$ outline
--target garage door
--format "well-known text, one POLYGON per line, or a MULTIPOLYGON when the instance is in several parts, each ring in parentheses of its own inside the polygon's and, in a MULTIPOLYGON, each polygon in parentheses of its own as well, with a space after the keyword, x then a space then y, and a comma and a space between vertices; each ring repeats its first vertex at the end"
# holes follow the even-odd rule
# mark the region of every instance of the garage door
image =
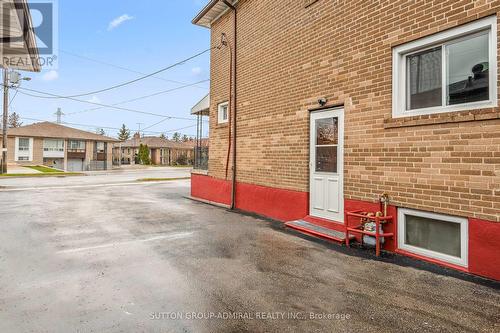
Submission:
POLYGON ((68 159, 67 166, 68 171, 73 172, 83 171, 83 159, 68 159))

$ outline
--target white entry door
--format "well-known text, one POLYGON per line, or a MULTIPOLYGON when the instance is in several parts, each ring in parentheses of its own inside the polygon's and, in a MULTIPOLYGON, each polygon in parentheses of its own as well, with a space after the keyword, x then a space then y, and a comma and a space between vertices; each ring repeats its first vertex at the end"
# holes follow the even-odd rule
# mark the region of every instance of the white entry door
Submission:
POLYGON ((320 111, 311 113, 310 118, 310 215, 343 223, 344 219, 343 173, 344 131, 344 109, 331 109, 333 110, 320 111))

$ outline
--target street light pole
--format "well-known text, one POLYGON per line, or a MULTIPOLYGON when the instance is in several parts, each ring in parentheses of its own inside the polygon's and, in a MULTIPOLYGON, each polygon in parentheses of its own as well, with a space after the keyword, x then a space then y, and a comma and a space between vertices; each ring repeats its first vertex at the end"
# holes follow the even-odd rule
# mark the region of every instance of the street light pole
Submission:
POLYGON ((4 89, 3 96, 3 119, 2 140, 2 173, 7 173, 7 132, 8 112, 9 84, 8 71, 5 67, 3 70, 3 91, 4 89))

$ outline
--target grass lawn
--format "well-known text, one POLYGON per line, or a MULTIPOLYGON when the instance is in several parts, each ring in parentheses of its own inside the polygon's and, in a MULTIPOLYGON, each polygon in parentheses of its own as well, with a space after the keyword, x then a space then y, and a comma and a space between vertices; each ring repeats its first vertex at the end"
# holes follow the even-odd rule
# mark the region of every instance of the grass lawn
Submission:
POLYGON ((28 168, 44 173, 64 173, 63 171, 47 167, 43 166, 26 166, 26 168, 28 168))
POLYGON ((35 170, 41 173, 18 173, 4 174, 0 174, 0 177, 46 177, 55 176, 59 177, 64 176, 74 176, 83 175, 82 173, 72 172, 66 172, 59 170, 43 166, 25 166, 25 168, 27 168, 35 170))
POLYGON ((32 177, 55 177, 76 176, 80 176, 84 175, 82 173, 68 172, 50 172, 46 173, 40 173, 34 174, 36 173, 30 174, 0 174, 0 178, 19 177, 27 178, 32 177))

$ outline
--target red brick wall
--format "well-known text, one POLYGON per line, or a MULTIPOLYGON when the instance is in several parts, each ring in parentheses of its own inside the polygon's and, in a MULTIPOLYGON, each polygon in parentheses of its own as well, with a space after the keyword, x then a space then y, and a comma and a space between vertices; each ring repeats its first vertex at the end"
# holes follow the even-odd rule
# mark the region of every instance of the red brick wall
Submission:
MULTIPOLYGON (((318 97, 327 97, 330 104, 345 104, 345 196, 349 199, 372 201, 383 192, 389 192, 394 205, 471 217, 500 222, 500 114, 498 110, 478 110, 457 114, 443 114, 432 117, 425 116, 402 120, 392 120, 392 47, 483 17, 498 14, 500 1, 486 0, 421 1, 395 0, 378 1, 290 0, 240 0, 238 4, 238 98, 237 179, 241 182, 307 192, 309 172, 309 109, 316 107, 318 97)), ((217 124, 217 103, 229 100, 229 48, 211 52, 211 96, 209 176, 225 178, 229 126, 217 124)), ((221 32, 225 32, 232 46, 232 13, 228 12, 212 26, 211 46, 219 45, 221 32)))

